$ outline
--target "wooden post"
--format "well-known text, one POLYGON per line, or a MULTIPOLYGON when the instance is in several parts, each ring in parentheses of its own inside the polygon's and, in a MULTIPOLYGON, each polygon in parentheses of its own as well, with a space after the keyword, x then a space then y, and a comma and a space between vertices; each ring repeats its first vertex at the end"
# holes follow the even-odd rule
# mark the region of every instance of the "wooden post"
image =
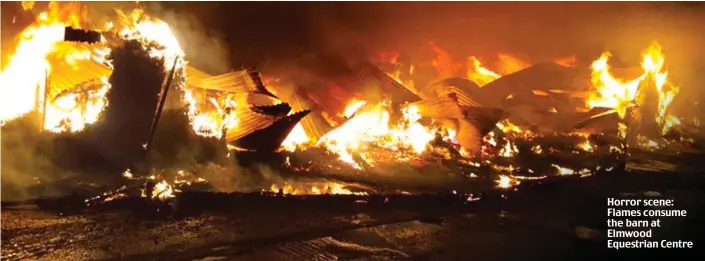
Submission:
POLYGON ((161 113, 165 104, 167 95, 172 81, 173 79, 176 67, 179 58, 178 56, 174 59, 174 63, 166 79, 165 85, 161 94, 157 109, 151 126, 149 135, 147 143, 146 142, 145 152, 149 151, 150 146, 151 148, 151 143, 156 130, 156 127, 159 121, 161 113))
POLYGON ((41 116, 40 130, 43 131, 45 126, 47 106, 48 104, 48 100, 50 85, 50 78, 49 69, 47 68, 45 72, 45 83, 43 97, 43 101, 41 116))

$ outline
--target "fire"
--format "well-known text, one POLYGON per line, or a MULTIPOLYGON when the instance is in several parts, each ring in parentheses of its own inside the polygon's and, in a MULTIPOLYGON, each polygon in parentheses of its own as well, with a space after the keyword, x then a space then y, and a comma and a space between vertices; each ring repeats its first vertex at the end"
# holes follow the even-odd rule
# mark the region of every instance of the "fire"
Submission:
MULTIPOLYGON (((165 58, 165 68, 173 68, 175 57, 183 57, 184 53, 179 43, 167 23, 155 18, 147 16, 142 9, 135 9, 130 12, 126 13, 120 10, 116 10, 119 19, 124 22, 127 21, 124 26, 119 32, 120 37, 127 40, 137 40, 143 43, 143 46, 147 47, 154 43, 158 44, 160 48, 147 48, 151 56, 155 58, 165 58)), ((185 64, 180 65, 184 66, 185 64)))
POLYGON ((623 118, 627 109, 633 102, 636 97, 638 87, 644 76, 638 78, 630 81, 624 81, 613 77, 610 72, 610 67, 608 61, 611 54, 608 52, 604 52, 601 57, 592 64, 592 87, 596 89, 591 92, 587 102, 589 107, 604 107, 617 109, 619 115, 623 118))
POLYGON ((500 151, 499 156, 508 158, 511 157, 512 157, 519 153, 518 149, 513 143, 511 140, 507 140, 505 144, 500 151))
POLYGON ((196 134, 206 137, 214 137, 218 138, 222 137, 227 130, 236 128, 239 124, 239 120, 234 112, 238 105, 231 97, 226 95, 221 97, 220 101, 216 98, 212 98, 208 99, 211 109, 203 111, 199 110, 198 103, 190 90, 186 89, 185 96, 185 101, 188 105, 188 115, 191 120, 191 126, 196 134))
POLYGON ((587 140, 577 145, 577 147, 584 151, 589 152, 593 152, 594 150, 593 146, 594 145, 590 144, 589 140, 587 140))
MULTIPOLYGON (((63 42, 65 26, 81 27, 85 11, 76 4, 60 5, 52 2, 47 12, 40 13, 34 23, 22 32, 12 57, 0 75, 0 121, 5 122, 36 110, 43 114, 42 129, 53 132, 76 132, 97 121, 107 104, 105 97, 111 86, 107 81, 111 69, 105 58, 110 51, 105 43, 90 46, 63 42), (104 65, 106 71, 85 91, 53 90, 50 76, 54 69, 66 67, 78 72, 88 62, 104 65)), ((355 168, 362 169, 362 161, 371 166, 377 159, 370 152, 375 148, 383 149, 399 160, 417 157, 427 151, 438 134, 442 135, 443 140, 454 145, 456 130, 422 125, 420 108, 412 105, 402 107, 401 112, 392 112, 390 101, 375 102, 352 99, 344 111, 336 113, 347 120, 317 140, 310 139, 301 123, 297 124, 281 145, 282 149, 291 151, 311 145, 320 146, 355 168), (393 113, 401 113, 400 122, 391 122, 393 113)), ((660 126, 662 135, 681 122, 667 111, 680 89, 668 83, 668 73, 665 69, 665 58, 659 45, 654 44, 644 52, 642 66, 643 74, 631 80, 618 79, 611 74, 609 63, 610 53, 606 52, 591 65, 591 89, 585 101, 588 108, 603 107, 616 109, 620 117, 624 118, 628 108, 635 105, 641 87, 655 88, 658 94, 658 108, 655 120, 660 126)), ((139 41, 153 58, 165 60, 165 71, 175 67, 184 78, 186 65, 182 48, 167 23, 146 15, 143 10, 137 9, 129 12, 117 11, 118 19, 105 25, 105 29, 116 34, 118 39, 139 41)), ((185 89, 184 100, 191 126, 196 134, 208 137, 223 137, 227 131, 238 127, 240 123, 235 110, 247 104, 240 104, 229 94, 202 97, 196 90, 185 89)), ((475 55, 467 58, 465 78, 483 86, 503 76, 527 68, 528 64, 513 56, 500 54, 499 65, 490 70, 475 55)), ((491 149, 495 156, 510 158, 519 154, 514 138, 527 138, 535 134, 506 120, 496 125, 505 136, 492 132, 483 138, 486 144, 482 147, 491 149), (501 143, 497 143, 497 137, 503 138, 501 143)), ((356 194, 337 183, 326 183, 298 189, 291 185, 280 186, 272 185, 271 191, 292 194, 356 194)), ((462 75, 460 63, 454 63, 449 54, 433 44, 437 57, 434 63, 440 77, 455 77, 462 75)), ((181 180, 159 181, 155 176, 151 196, 156 199, 172 198, 177 191, 181 180)), ((509 188, 520 183, 517 176, 501 175, 496 182, 499 188, 509 188)), ((414 66, 410 65, 408 72, 388 72, 391 77, 413 91, 413 81, 403 81, 402 74, 413 75, 414 66)), ((589 169, 575 170, 554 165, 560 175, 589 174, 589 169)), ((549 146, 534 145, 531 149, 534 154, 553 153, 554 149, 549 146)), ((593 152, 599 148, 586 140, 574 146, 584 151, 593 152)), ((639 136, 639 142, 647 147, 658 148, 664 145, 639 136)), ((575 66, 575 57, 555 61, 567 66, 575 66)), ((26 11, 34 7, 33 1, 21 4, 26 11)), ((626 124, 619 123, 620 136, 626 132, 626 124)), ((397 65, 398 53, 388 60, 397 65)), ((134 178, 128 169, 123 175, 127 178, 134 178)), ((538 95, 549 96, 551 92, 537 91, 538 95)), ((468 156, 461 148, 461 155, 468 156)), ((483 158, 483 164, 490 162, 483 158)))
POLYGON ((428 128, 418 122, 421 118, 418 107, 414 106, 407 106, 402 109, 403 121, 396 125, 390 124, 390 105, 387 100, 366 108, 361 108, 364 102, 352 100, 345 113, 355 113, 348 121, 321 137, 317 144, 338 155, 339 159, 359 169, 361 168, 354 159, 355 154, 365 159, 364 152, 370 145, 400 152, 409 151, 418 154, 423 153, 430 141, 434 139, 436 131, 428 128))
POLYGON ((491 70, 485 67, 477 57, 473 56, 468 57, 467 68, 466 78, 476 83, 481 87, 500 78, 504 75, 510 74, 524 69, 530 66, 530 65, 518 58, 507 54, 498 54, 499 62, 497 66, 497 72, 491 70))
POLYGON ((483 86, 501 77, 502 76, 484 67, 483 66, 478 58, 472 56, 468 58, 468 70, 466 78, 476 83, 480 86, 483 86))
MULTIPOLYGON (((96 44, 90 45, 78 43, 64 42, 64 32, 66 25, 80 29, 85 20, 87 10, 78 3, 66 3, 50 2, 48 11, 40 13, 35 22, 21 33, 14 52, 8 64, 4 67, 0 76, 0 103, 2 107, 0 119, 3 123, 14 119, 34 110, 41 112, 43 121, 41 125, 44 130, 54 132, 76 132, 97 121, 106 104, 105 96, 111 87, 107 80, 112 66, 104 59, 111 50, 104 44, 96 44), (81 74, 80 69, 88 63, 97 63, 104 74, 93 80, 82 84, 80 92, 70 89, 62 90, 51 84, 52 69, 60 67, 70 67, 71 71, 64 69, 61 73, 81 74)), ((167 68, 171 67, 176 57, 183 56, 183 52, 167 24, 162 21, 148 17, 139 8, 127 13, 117 10, 121 29, 117 37, 124 39, 140 41, 154 58, 165 58, 167 68), (158 44, 158 48, 150 47, 158 44)), ((34 7, 33 2, 23 2, 23 9, 28 10, 34 7)), ((111 21, 107 29, 115 27, 111 21)))
POLYGON ((507 189, 516 186, 520 184, 520 181, 519 181, 512 177, 507 175, 500 175, 498 179, 497 181, 496 179, 497 187, 503 189, 507 189))
POLYGON ((591 171, 587 169, 575 170, 570 168, 564 167, 554 164, 552 164, 552 168, 553 166, 557 171, 559 175, 573 175, 577 174, 583 177, 591 175, 592 173, 591 171))
POLYGON ((362 107, 367 104, 366 102, 361 100, 354 99, 349 102, 349 103, 346 107, 343 113, 344 118, 349 118, 353 116, 353 114, 357 111, 362 107))
MULTIPOLYGON (((64 31, 66 26, 81 26, 77 21, 80 13, 80 6, 73 4, 60 6, 57 2, 49 5, 50 11, 40 13, 35 22, 20 33, 18 42, 9 62, 2 70, 0 74, 0 103, 2 107, 0 114, 0 121, 4 122, 14 119, 39 108, 46 104, 44 95, 47 91, 46 80, 53 67, 61 63, 75 64, 76 60, 87 60, 90 56, 90 52, 87 53, 71 45, 59 45, 64 39, 64 31), (49 58, 59 58, 53 65, 49 58)), ((34 2, 23 2, 23 9, 28 10, 34 7, 34 2)), ((61 114, 57 117, 76 115, 71 111, 66 114, 61 114)), ((52 118, 47 118, 48 123, 60 121, 52 118)), ((51 104, 47 104, 47 110, 55 109, 51 104)), ((50 129, 57 127, 51 124, 44 124, 50 129)))
POLYGON ((162 200, 164 200, 175 197, 175 189, 170 184, 163 180, 154 185, 154 190, 152 196, 152 198, 162 200))
POLYGON ((355 168, 360 168, 354 160, 351 152, 359 150, 363 142, 383 136, 390 132, 388 127, 390 115, 385 107, 387 107, 383 102, 368 110, 360 112, 339 127, 322 136, 318 143, 334 153, 338 154, 340 160, 352 164, 355 168))
POLYGON ((673 116, 668 114, 668 108, 679 91, 679 88, 669 85, 667 79, 668 74, 664 69, 665 59, 660 45, 654 43, 644 52, 642 64, 643 74, 632 80, 627 81, 618 79, 611 75, 608 63, 610 53, 606 52, 592 64, 592 90, 586 102, 589 107, 604 107, 616 109, 622 119, 628 108, 634 105, 639 91, 640 86, 644 86, 643 82, 648 81, 652 82, 658 94, 658 111, 655 119, 661 128, 661 135, 665 134, 671 127, 680 124, 680 120, 673 116))
POLYGON ((674 98, 679 93, 679 88, 671 85, 667 83, 668 72, 664 71, 663 67, 665 62, 665 59, 661 51, 661 46, 657 44, 653 44, 645 53, 643 58, 642 67, 646 72, 647 75, 652 79, 659 96, 658 97, 658 111, 656 117, 656 121, 661 127, 661 135, 665 135, 671 127, 675 126, 680 124, 680 120, 672 115, 668 115, 667 110, 671 104, 674 98))
POLYGON ((333 182, 324 182, 324 183, 309 185, 311 186, 294 186, 290 184, 286 184, 282 186, 278 186, 277 184, 272 184, 270 188, 270 192, 277 193, 282 192, 286 195, 359 195, 357 196, 367 195, 367 192, 354 192, 346 188, 344 184, 333 182))
POLYGON ((311 140, 306 133, 303 127, 299 121, 292 131, 283 142, 281 146, 284 150, 292 152, 296 150, 296 148, 303 147, 308 144, 311 140))

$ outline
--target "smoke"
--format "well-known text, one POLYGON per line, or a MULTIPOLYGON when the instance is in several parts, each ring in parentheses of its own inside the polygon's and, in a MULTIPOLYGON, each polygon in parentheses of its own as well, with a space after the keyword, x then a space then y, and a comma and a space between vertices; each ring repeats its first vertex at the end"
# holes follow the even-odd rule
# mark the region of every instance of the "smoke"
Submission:
MULTIPOLYGON (((379 3, 322 3, 297 5, 287 19, 295 18, 303 22, 288 21, 292 24, 302 24, 297 29, 304 40, 294 39, 284 44, 307 44, 320 53, 337 53, 348 59, 367 57, 382 50, 398 51, 413 58, 422 55, 425 44, 432 40, 451 54, 455 60, 461 61, 471 55, 491 64, 496 62, 500 53, 509 54, 534 63, 554 60, 562 57, 577 56, 579 64, 588 64, 605 51, 610 51, 613 55, 611 62, 614 67, 639 67, 644 49, 654 42, 661 44, 665 55, 670 82, 680 87, 680 92, 670 109, 673 114, 690 119, 694 117, 704 118, 702 112, 704 108, 702 75, 705 71, 705 52, 700 46, 705 37, 701 32, 705 30, 705 4, 668 3, 544 2, 539 3, 475 2, 447 2, 379 3)), ((268 34, 285 34, 275 31, 268 34)))
POLYGON ((49 145, 50 140, 54 138, 54 135, 47 135, 40 133, 39 128, 40 117, 36 114, 31 114, 19 119, 9 122, 3 126, 0 131, 0 135, 2 135, 0 151, 0 157, 2 157, 2 164, 0 164, 0 173, 2 173, 2 196, 3 200, 11 200, 25 197, 28 188, 40 184, 41 181, 55 178, 54 172, 55 168, 51 162, 51 157, 49 145))
POLYGON ((204 25, 202 21, 208 14, 197 14, 198 10, 203 10, 206 12, 211 8, 212 4, 206 3, 195 4, 201 6, 186 10, 179 11, 169 8, 166 3, 154 2, 144 2, 142 6, 150 16, 156 17, 168 23, 186 55, 186 60, 197 68, 213 74, 225 73, 231 69, 230 58, 230 51, 227 44, 220 33, 204 25))

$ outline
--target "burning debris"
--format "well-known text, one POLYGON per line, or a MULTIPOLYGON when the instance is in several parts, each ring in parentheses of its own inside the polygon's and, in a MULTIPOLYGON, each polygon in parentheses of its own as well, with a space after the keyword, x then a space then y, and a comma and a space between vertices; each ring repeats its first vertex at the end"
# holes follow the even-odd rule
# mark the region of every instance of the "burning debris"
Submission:
POLYGON ((64 37, 64 41, 86 43, 92 44, 102 42, 103 38, 101 33, 97 31, 90 31, 79 29, 75 29, 69 26, 68 25, 65 29, 64 37))
MULTIPOLYGON (((130 194, 136 189, 141 197, 158 201, 167 201, 189 184, 205 182, 199 178, 182 183, 182 170, 174 177, 147 174, 149 169, 170 169, 169 164, 181 165, 240 160, 252 154, 260 155, 258 161, 281 166, 277 171, 294 175, 321 174, 357 181, 379 175, 384 182, 402 178, 388 174, 415 173, 420 184, 435 179, 418 173, 447 173, 458 180, 474 180, 479 176, 491 178, 500 189, 516 186, 523 180, 541 179, 549 175, 590 175, 598 171, 616 168, 632 147, 660 149, 677 140, 666 138, 679 131, 681 139, 687 139, 685 121, 671 114, 670 106, 680 89, 669 83, 662 49, 656 42, 644 52, 641 68, 620 70, 609 68, 609 53, 604 53, 587 68, 580 68, 568 59, 532 64, 506 54, 499 54, 500 67, 493 71, 479 57, 471 56, 458 63, 436 43, 427 46, 436 56, 435 60, 404 64, 398 61, 398 54, 384 55, 364 62, 347 64, 345 77, 312 80, 303 84, 276 74, 269 75, 253 70, 236 71, 214 76, 193 67, 167 23, 136 9, 130 12, 116 11, 116 18, 103 28, 85 28, 87 22, 53 15, 57 12, 41 12, 35 23, 23 31, 11 60, 2 70, 0 77, 3 130, 32 115, 39 118, 38 131, 72 136, 72 141, 102 157, 113 170, 135 169, 123 175, 129 181, 137 176, 152 177, 140 182, 139 189, 129 186, 99 197, 97 201, 109 201, 130 194), (185 147, 213 145, 199 153, 209 155, 193 162, 168 154, 179 149, 168 144, 181 143, 185 147), (328 93, 314 93, 305 86, 309 84, 323 86, 328 93), (635 75, 624 80, 613 75, 618 71, 628 71, 635 75), (172 160, 156 163, 155 154, 172 160)), ((343 186, 354 182, 296 185, 292 182, 273 182, 262 187, 278 194, 342 194, 365 195, 375 190, 369 188, 360 193, 343 186)), ((64 8, 52 3, 52 10, 64 8)), ((68 8, 61 13, 79 12, 68 8)))

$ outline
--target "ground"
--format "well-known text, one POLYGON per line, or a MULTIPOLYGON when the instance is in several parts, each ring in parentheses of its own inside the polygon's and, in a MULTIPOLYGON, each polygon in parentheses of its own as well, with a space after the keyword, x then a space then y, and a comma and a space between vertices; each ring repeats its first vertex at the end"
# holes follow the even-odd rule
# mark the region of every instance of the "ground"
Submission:
MULTIPOLYGON (((486 260, 593 260, 616 259, 625 260, 664 257, 705 257, 699 236, 703 233, 705 217, 702 199, 705 195, 705 176, 698 174, 693 161, 687 166, 693 171, 657 171, 652 161, 642 160, 631 163, 632 171, 606 173, 583 178, 573 177, 538 183, 526 183, 515 190, 488 194, 479 201, 464 202, 450 196, 389 197, 386 203, 383 197, 373 197, 362 203, 353 197, 289 198, 232 196, 227 199, 214 199, 221 196, 197 195, 183 201, 175 209, 187 209, 190 215, 165 218, 149 218, 121 208, 71 215, 45 211, 31 205, 4 207, 2 214, 2 260, 9 260, 240 260, 486 260), (676 208, 688 210, 687 218, 662 218, 662 228, 654 229, 654 238, 695 241, 695 249, 678 251, 606 250, 606 197, 644 197, 648 195, 675 199, 676 208), (202 207, 199 212, 196 207, 200 199, 202 207)), ((687 163, 674 161, 670 157, 671 163, 680 166, 687 163)))

